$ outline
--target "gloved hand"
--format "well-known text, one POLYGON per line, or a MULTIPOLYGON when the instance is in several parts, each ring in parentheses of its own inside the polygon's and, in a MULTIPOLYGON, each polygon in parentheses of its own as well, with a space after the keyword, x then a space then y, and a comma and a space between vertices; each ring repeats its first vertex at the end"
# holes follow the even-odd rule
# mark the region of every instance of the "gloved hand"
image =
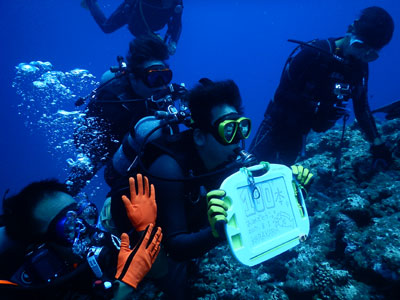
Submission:
POLYGON ((293 176, 297 181, 303 188, 308 189, 311 184, 313 180, 313 176, 314 176, 310 171, 310 170, 300 165, 292 165, 291 167, 293 175, 293 176))
POLYGON ((378 139, 370 146, 370 151, 373 157, 374 162, 374 166, 375 166, 379 163, 383 164, 385 168, 386 167, 391 163, 393 159, 392 157, 392 153, 387 144, 379 139, 378 139))
POLYGON ((307 196, 307 192, 314 178, 312 177, 314 176, 310 171, 310 170, 300 165, 292 165, 291 167, 294 179, 296 179, 296 183, 294 180, 293 183, 293 187, 295 194, 296 197, 299 202, 298 195, 297 184, 300 189, 304 198, 307 196))
POLYGON ((145 175, 143 184, 142 174, 137 174, 138 191, 136 193, 135 182, 133 177, 129 177, 130 193, 131 199, 124 195, 122 196, 122 200, 124 203, 128 217, 131 223, 137 231, 143 231, 150 223, 155 224, 157 213, 157 206, 155 200, 155 189, 153 184, 151 184, 151 188, 149 190, 149 183, 148 179, 145 175))
POLYGON ((132 251, 129 247, 130 242, 129 237, 125 232, 121 236, 121 242, 120 251, 118 255, 117 272, 115 276, 116 279, 125 283, 137 289, 137 284, 141 281, 151 268, 160 250, 160 245, 162 238, 162 234, 160 226, 156 229, 156 233, 152 236, 154 225, 150 224, 147 228, 141 239, 134 248, 132 251))
POLYGON ((226 197, 226 192, 222 190, 214 190, 207 193, 206 197, 208 205, 208 219, 212 229, 212 233, 215 238, 223 237, 223 231, 221 228, 223 224, 227 223, 227 211, 229 207, 224 201, 225 195, 226 197))

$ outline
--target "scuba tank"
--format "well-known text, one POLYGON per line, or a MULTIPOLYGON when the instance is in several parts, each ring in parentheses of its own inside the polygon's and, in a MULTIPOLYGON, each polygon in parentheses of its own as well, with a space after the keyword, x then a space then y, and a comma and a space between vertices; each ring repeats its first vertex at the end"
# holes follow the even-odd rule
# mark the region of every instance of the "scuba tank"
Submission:
MULTIPOLYGON (((148 116, 139 120, 132 131, 125 136, 121 145, 114 155, 112 159, 112 163, 113 167, 120 175, 124 175, 135 165, 137 160, 137 155, 139 152, 144 139, 149 132, 153 129, 161 125, 162 121, 154 116, 148 116)), ((148 141, 151 141, 162 136, 163 133, 168 134, 173 134, 174 132, 171 126, 165 127, 166 128, 161 128, 152 134, 148 141)))
POLYGON ((173 135, 179 133, 179 128, 178 123, 188 123, 190 119, 190 113, 187 107, 183 104, 181 104, 179 110, 171 103, 166 109, 166 111, 156 111, 153 116, 147 116, 139 120, 131 131, 127 134, 125 136, 121 145, 112 158, 112 168, 120 175, 126 175, 131 169, 136 167, 138 164, 139 155, 145 144, 159 138, 163 135, 173 135))

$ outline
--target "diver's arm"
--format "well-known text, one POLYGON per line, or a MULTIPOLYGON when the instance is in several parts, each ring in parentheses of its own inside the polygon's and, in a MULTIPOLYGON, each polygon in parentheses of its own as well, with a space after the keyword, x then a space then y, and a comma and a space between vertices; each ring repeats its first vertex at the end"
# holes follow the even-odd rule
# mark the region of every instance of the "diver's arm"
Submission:
POLYGON ((108 19, 106 17, 99 6, 96 0, 86 0, 89 10, 96 22, 104 33, 111 33, 115 31, 123 26, 127 24, 127 20, 129 15, 129 11, 125 2, 120 5, 112 14, 108 19))
POLYGON ((365 135, 367 140, 372 143, 377 139, 381 139, 377 129, 375 121, 370 109, 367 95, 368 93, 367 88, 368 78, 366 75, 365 81, 363 85, 361 84, 354 89, 353 94, 353 105, 356 118, 361 128, 365 135))
POLYGON ((223 240, 221 239, 214 238, 212 234, 211 227, 206 228, 194 233, 181 233, 170 237, 166 239, 165 244, 168 254, 173 258, 178 261, 188 260, 200 257, 212 249, 220 243, 223 240))
MULTIPOLYGON (((157 191, 158 221, 163 229, 164 237, 163 242, 169 255, 177 260, 184 260, 199 257, 216 246, 221 240, 213 237, 210 226, 197 232, 188 232, 185 212, 184 183, 180 182, 164 181, 152 178, 150 177, 157 191)), ((163 155, 156 160, 149 168, 150 173, 158 176, 170 178, 180 178, 184 177, 182 170, 176 161, 171 157, 167 155, 163 155)))
POLYGON ((169 35, 171 41, 177 44, 181 34, 182 28, 182 20, 183 8, 183 4, 178 4, 182 6, 182 10, 179 12, 174 12, 174 13, 171 19, 169 20, 168 25, 168 29, 166 34, 167 38, 169 35))

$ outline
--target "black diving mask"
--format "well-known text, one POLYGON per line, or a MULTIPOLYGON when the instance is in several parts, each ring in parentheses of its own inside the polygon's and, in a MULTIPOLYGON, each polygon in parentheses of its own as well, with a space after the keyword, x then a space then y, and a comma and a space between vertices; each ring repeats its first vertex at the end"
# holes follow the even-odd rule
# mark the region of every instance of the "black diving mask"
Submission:
POLYGON ((80 255, 84 249, 74 249, 75 248, 84 248, 91 244, 91 236, 96 230, 95 226, 96 226, 98 218, 98 212, 96 207, 93 203, 87 202, 81 203, 73 203, 62 210, 53 220, 50 224, 48 231, 51 240, 67 245, 73 245, 73 251, 80 255))
POLYGON ((171 82, 173 74, 171 70, 167 67, 163 65, 153 65, 143 70, 141 76, 142 80, 146 85, 147 87, 151 88, 155 88, 167 85, 171 82))

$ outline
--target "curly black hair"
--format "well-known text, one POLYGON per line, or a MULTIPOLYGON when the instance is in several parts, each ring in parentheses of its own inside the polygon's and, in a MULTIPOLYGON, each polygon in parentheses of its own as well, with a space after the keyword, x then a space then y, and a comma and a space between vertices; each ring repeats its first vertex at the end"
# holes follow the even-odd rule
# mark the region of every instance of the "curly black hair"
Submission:
POLYGON ((233 80, 218 81, 214 82, 207 78, 199 79, 200 84, 199 84, 189 91, 185 99, 189 108, 190 109, 193 121, 193 127, 196 127, 205 130, 210 127, 211 119, 211 110, 215 107, 224 104, 232 106, 237 110, 239 114, 243 113, 242 99, 240 93, 239 88, 233 80))
POLYGON ((129 47, 129 51, 126 57, 128 70, 136 74, 140 69, 142 64, 147 61, 154 60, 166 61, 169 57, 168 47, 165 44, 161 38, 155 35, 145 35, 137 38, 131 41, 129 47))
POLYGON ((3 202, 4 222, 7 234, 11 239, 23 241, 28 243, 35 240, 36 236, 32 213, 36 205, 46 196, 56 192, 61 192, 69 194, 67 187, 55 179, 50 179, 42 181, 34 182, 25 187, 17 194, 8 198, 5 198, 3 202))
POLYGON ((360 38, 367 44, 372 47, 378 50, 380 49, 390 42, 394 31, 394 22, 392 18, 388 12, 382 8, 376 6, 372 6, 362 10, 359 19, 354 21, 354 26, 353 33, 360 38))

